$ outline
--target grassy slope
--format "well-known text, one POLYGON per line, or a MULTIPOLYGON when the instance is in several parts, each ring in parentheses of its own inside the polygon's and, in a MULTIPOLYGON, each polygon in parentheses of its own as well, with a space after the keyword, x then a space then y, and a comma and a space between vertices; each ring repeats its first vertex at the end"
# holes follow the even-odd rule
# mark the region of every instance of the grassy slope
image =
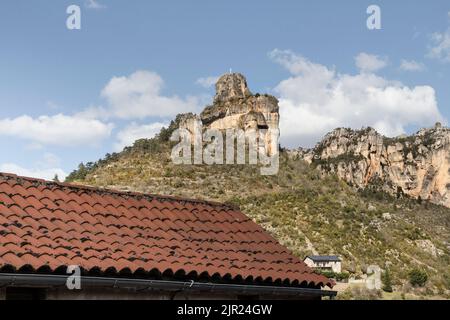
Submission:
POLYGON ((441 294, 450 287, 449 261, 450 223, 450 209, 406 199, 394 199, 385 194, 373 191, 357 192, 335 177, 320 179, 318 173, 303 161, 291 159, 282 153, 279 175, 275 176, 261 176, 257 168, 249 166, 229 166, 225 165, 201 166, 173 165, 169 158, 170 148, 167 144, 152 140, 142 140, 134 146, 87 171, 69 178, 75 182, 121 189, 230 202, 240 205, 241 209, 270 232, 281 242, 302 258, 316 250, 321 254, 340 254, 344 259, 344 268, 354 275, 361 275, 368 265, 377 264, 384 268, 387 262, 390 267, 394 284, 399 286, 407 281, 407 274, 414 266, 426 270, 430 278, 427 288, 429 294, 441 294), (419 248, 413 240, 429 239, 445 254, 435 257, 419 248), (391 219, 383 219, 383 213, 391 213, 391 219))

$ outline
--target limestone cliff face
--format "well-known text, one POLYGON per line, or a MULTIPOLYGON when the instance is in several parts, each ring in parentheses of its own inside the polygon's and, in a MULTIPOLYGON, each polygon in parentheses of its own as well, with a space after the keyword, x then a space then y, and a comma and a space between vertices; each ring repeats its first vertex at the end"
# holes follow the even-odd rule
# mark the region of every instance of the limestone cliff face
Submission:
POLYGON ((221 76, 216 84, 216 93, 213 104, 205 108, 200 115, 203 125, 217 129, 239 128, 244 129, 251 127, 262 129, 266 129, 271 128, 278 129, 279 121, 279 110, 278 101, 275 97, 268 95, 253 95, 248 88, 246 80, 244 76, 238 73, 231 73, 221 76))
MULTIPOLYGON (((252 94, 248 87, 246 79, 242 74, 236 73, 230 73, 221 76, 216 84, 216 93, 212 105, 206 107, 199 116, 191 114, 183 115, 180 124, 180 128, 185 128, 192 132, 192 129, 195 124, 201 124, 204 130, 210 128, 219 130, 234 129, 240 129, 244 130, 253 129, 257 129, 263 132, 268 129, 273 129, 278 130, 279 126, 279 111, 278 100, 274 97, 270 95, 252 94)), ((274 139, 267 133, 261 133, 264 135, 261 140, 265 142, 267 153, 272 154, 272 147, 271 139, 274 139)))
POLYGON ((344 180, 357 187, 362 188, 372 185, 394 194, 403 193, 416 198, 426 199, 438 204, 450 207, 450 129, 437 124, 434 128, 421 130, 412 136, 405 136, 394 138, 386 138, 370 128, 357 131, 341 128, 330 132, 314 149, 290 151, 292 155, 296 155, 315 165, 324 174, 335 173, 344 180))

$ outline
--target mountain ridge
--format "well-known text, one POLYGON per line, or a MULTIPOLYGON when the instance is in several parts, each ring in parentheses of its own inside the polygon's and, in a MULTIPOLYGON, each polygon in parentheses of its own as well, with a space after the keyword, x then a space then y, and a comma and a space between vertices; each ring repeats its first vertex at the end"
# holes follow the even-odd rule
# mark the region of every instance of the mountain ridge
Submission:
POLYGON ((312 164, 323 174, 332 173, 349 183, 359 188, 374 186, 389 193, 400 195, 405 194, 417 199, 428 200, 434 203, 450 207, 450 129, 438 123, 433 128, 421 129, 415 134, 391 138, 383 136, 372 128, 356 130, 345 128, 338 128, 328 133, 313 149, 299 149, 291 152, 292 156, 297 156, 312 164))

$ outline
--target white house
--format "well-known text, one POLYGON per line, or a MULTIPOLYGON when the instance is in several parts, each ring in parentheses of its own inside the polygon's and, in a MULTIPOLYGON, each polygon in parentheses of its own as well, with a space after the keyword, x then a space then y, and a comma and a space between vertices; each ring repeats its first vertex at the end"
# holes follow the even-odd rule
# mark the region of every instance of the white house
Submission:
POLYGON ((334 255, 330 255, 328 256, 307 256, 304 260, 305 263, 310 267, 314 269, 328 270, 336 273, 340 273, 341 271, 341 261, 340 257, 334 255))

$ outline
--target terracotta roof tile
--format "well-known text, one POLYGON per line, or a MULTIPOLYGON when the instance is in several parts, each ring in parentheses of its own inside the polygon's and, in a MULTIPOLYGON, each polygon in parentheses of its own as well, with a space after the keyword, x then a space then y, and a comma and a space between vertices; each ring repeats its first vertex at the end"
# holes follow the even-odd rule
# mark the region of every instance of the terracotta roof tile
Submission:
POLYGON ((235 208, 224 204, 170 197, 123 192, 49 182, 41 180, 0 173, 0 267, 11 266, 18 270, 28 265, 37 270, 45 266, 53 270, 71 264, 77 264, 88 270, 146 272, 157 270, 161 274, 173 274, 182 271, 186 274, 206 275, 247 279, 259 279, 263 281, 287 281, 294 284, 333 285, 330 280, 314 273, 302 261, 295 257, 259 226, 235 208))

